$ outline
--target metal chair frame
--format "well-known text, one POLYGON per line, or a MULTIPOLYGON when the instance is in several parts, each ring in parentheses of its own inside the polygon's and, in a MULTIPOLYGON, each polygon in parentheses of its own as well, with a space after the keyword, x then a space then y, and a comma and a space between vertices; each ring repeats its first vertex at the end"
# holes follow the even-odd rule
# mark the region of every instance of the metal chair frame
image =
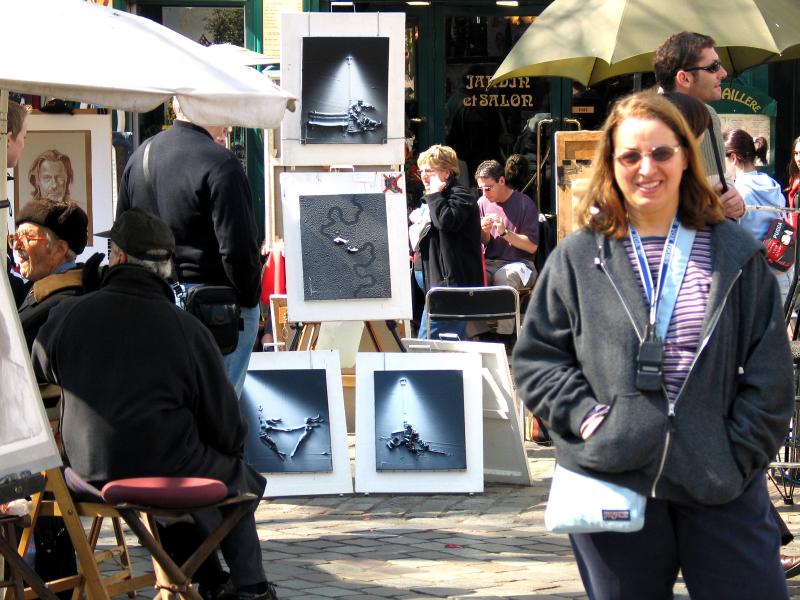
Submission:
POLYGON ((435 287, 428 290, 425 298, 426 320, 426 335, 430 336, 430 323, 432 319, 456 321, 479 321, 511 318, 515 319, 515 331, 518 338, 520 333, 520 302, 518 290, 510 286, 488 286, 486 287, 435 287))

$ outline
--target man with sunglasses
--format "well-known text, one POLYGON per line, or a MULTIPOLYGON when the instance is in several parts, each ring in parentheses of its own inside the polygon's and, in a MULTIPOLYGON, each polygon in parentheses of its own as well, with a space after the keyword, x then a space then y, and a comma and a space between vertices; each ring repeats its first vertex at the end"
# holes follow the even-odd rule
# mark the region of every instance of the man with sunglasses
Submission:
MULTIPOLYGON (((538 247, 538 212, 535 204, 530 197, 509 187, 506 181, 503 167, 497 160, 488 160, 479 164, 474 176, 482 195, 478 201, 481 220, 481 241, 485 249, 484 254, 488 285, 507 285, 519 289, 532 285, 537 275, 533 257, 538 247)), ((498 322, 497 333, 510 335, 513 331, 513 319, 498 322)))
POLYGON ((700 142, 700 153, 705 171, 709 182, 719 194, 727 217, 737 219, 744 215, 744 201, 731 182, 722 182, 724 150, 720 120, 715 110, 708 104, 721 99, 721 81, 727 76, 727 72, 721 64, 712 38, 703 34, 688 32, 683 32, 670 36, 655 50, 654 69, 658 83, 663 91, 673 91, 689 95, 706 104, 711 120, 709 130, 700 142))

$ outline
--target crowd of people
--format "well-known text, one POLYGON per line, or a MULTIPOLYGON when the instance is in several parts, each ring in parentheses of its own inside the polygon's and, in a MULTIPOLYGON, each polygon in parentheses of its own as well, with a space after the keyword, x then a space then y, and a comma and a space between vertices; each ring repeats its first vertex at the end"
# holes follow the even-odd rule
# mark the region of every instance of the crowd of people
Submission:
MULTIPOLYGON (((781 556, 780 546, 792 538, 766 493, 765 470, 785 438, 794 406, 793 373, 784 313, 794 269, 768 264, 761 246, 781 208, 796 207, 800 182, 800 138, 793 143, 786 198, 777 182, 755 167, 766 160, 766 143, 739 129, 724 132, 710 103, 719 99, 725 71, 710 37, 685 31, 669 38, 656 49, 654 67, 660 89, 632 94, 610 107, 593 163, 591 179, 577 206, 583 227, 560 243, 540 273, 534 260, 540 245, 540 214, 526 190, 530 180, 525 157, 483 161, 472 174, 478 194, 461 183, 466 175, 454 148, 436 144, 420 154, 417 161, 425 195, 408 217, 412 280, 423 294, 432 288, 507 285, 532 293, 521 336, 513 351, 513 372, 521 399, 551 432, 560 465, 572 471, 646 495, 645 527, 633 533, 590 532, 569 534, 583 582, 590 598, 669 598, 680 571, 693 598, 787 598, 786 577, 800 573, 800 558, 781 556)), ((39 156, 29 175, 35 194, 16 214, 8 271, 38 380, 62 388, 62 434, 65 463, 90 485, 135 476, 204 476, 223 480, 232 495, 248 491, 263 496, 266 480, 245 462, 243 448, 247 427, 238 403, 259 324, 260 258, 251 191, 238 159, 214 139, 221 129, 192 124, 176 104, 174 126, 141 144, 124 169, 114 227, 95 235, 111 240, 107 267, 101 254, 76 263, 87 244, 88 216, 71 196, 72 166, 56 153, 39 156), (210 331, 182 308, 189 291, 204 284, 232 287, 243 320, 235 350, 224 357, 210 331)), ((252 512, 235 526, 220 547, 229 571, 212 555, 197 575, 202 595, 211 600, 269 600, 277 597, 265 574, 252 512)), ((38 570, 49 579, 76 572, 74 558, 57 519, 37 527, 38 570)), ((163 538, 173 556, 188 556, 220 515, 197 513, 194 524, 164 527, 163 538)), ((14 166, 25 148, 25 109, 9 104, 8 167, 14 166)), ((423 310, 416 336, 474 338, 466 322, 427 320, 423 310)), ((503 322, 492 325, 501 336, 512 331, 503 322)), ((796 214, 778 217, 796 229, 796 214)))

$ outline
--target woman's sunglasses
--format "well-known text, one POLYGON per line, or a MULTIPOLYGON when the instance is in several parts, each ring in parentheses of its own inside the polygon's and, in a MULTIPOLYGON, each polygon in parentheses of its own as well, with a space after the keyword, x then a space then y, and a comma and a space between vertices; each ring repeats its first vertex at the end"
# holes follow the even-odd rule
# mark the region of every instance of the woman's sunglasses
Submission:
POLYGON ((644 156, 650 156, 651 160, 661 163, 669 161, 680 149, 681 145, 672 146, 668 145, 661 145, 652 148, 650 152, 642 152, 638 150, 630 149, 613 156, 622 165, 626 167, 634 167, 640 163, 644 156))

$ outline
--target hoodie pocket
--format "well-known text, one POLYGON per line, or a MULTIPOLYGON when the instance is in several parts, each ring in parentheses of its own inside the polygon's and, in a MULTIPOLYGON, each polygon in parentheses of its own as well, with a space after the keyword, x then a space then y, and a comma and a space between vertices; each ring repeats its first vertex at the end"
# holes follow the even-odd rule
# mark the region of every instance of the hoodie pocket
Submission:
POLYGON ((636 470, 657 460, 658 450, 663 443, 666 421, 664 411, 665 401, 660 394, 646 395, 638 392, 629 394, 615 396, 612 400, 610 410, 602 424, 589 439, 584 442, 578 461, 581 466, 602 472, 613 473, 636 470))

